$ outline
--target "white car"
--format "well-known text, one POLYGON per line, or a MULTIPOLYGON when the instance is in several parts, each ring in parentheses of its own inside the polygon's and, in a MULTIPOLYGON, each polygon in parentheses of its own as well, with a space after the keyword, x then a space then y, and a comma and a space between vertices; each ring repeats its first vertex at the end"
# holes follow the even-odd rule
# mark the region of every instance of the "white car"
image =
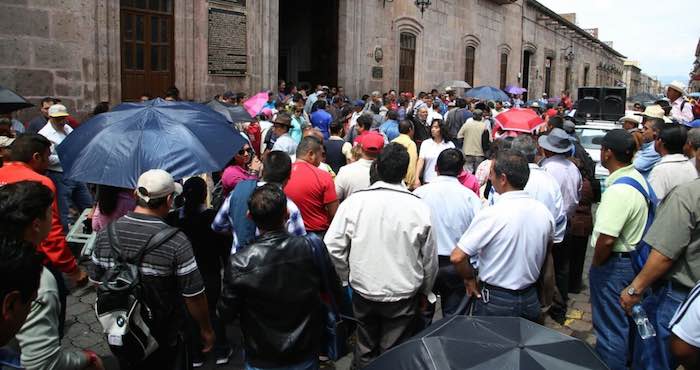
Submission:
POLYGON ((608 121, 589 121, 584 124, 578 125, 576 127, 576 132, 581 144, 596 163, 595 174, 595 178, 599 180, 604 187, 604 182, 610 172, 600 164, 600 156, 601 142, 604 135, 609 131, 615 129, 621 129, 622 127, 619 123, 608 121))

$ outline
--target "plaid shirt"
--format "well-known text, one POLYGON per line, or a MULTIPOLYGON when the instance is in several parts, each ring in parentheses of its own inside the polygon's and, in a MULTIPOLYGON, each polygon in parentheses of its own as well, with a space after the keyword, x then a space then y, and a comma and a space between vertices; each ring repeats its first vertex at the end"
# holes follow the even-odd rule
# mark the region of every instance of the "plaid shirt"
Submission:
MULTIPOLYGON (((234 254, 239 247, 239 245, 236 234, 232 232, 232 227, 232 221, 229 214, 230 200, 231 194, 229 194, 219 209, 211 226, 212 230, 219 232, 231 232, 233 236, 233 240, 231 253, 234 254)), ((300 236, 306 235, 306 231, 301 214, 296 204, 291 199, 287 198, 287 207, 289 215, 289 218, 287 222, 287 230, 291 235, 300 236)), ((261 181, 257 183, 258 188, 266 183, 261 181)), ((259 235, 259 230, 256 229, 256 235, 259 235)))

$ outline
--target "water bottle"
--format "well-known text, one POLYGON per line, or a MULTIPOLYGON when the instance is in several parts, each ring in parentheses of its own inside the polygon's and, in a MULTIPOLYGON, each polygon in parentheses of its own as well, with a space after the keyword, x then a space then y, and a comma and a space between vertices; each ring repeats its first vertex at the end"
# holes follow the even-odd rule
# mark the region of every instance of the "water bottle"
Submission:
POLYGON ((633 319, 637 326, 638 332, 640 336, 643 340, 657 336, 654 328, 650 322, 644 309, 640 304, 635 304, 632 309, 632 313, 633 319))

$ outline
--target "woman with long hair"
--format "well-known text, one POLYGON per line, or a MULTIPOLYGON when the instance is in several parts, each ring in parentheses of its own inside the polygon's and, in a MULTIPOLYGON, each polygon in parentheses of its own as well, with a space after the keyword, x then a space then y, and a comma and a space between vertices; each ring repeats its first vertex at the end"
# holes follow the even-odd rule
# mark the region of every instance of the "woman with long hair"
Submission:
POLYGON ((448 134, 447 129, 442 120, 435 118, 431 123, 430 130, 431 138, 423 141, 420 148, 417 164, 417 168, 416 173, 417 175, 415 187, 421 186, 421 183, 418 177, 422 177, 422 183, 429 183, 437 178, 437 174, 435 168, 439 154, 446 149, 455 147, 453 143, 447 139, 448 134))
POLYGON ((92 228, 93 232, 98 232, 108 225, 112 221, 117 219, 134 210, 136 203, 136 198, 134 197, 133 190, 117 187, 105 185, 97 185, 96 198, 96 205, 92 217, 92 228))
MULTIPOLYGON (((183 184, 183 191, 178 200, 181 207, 171 212, 167 218, 168 224, 180 228, 188 238, 192 246, 196 262, 205 286, 211 319, 216 335, 216 341, 214 349, 217 365, 226 364, 232 353, 232 349, 228 343, 223 325, 216 316, 216 306, 221 290, 221 271, 230 253, 231 237, 214 232, 210 226, 216 215, 216 211, 206 206, 207 190, 206 182, 201 177, 191 177, 183 184)), ((190 326, 193 334, 190 348, 192 360, 195 367, 201 366, 204 361, 201 342, 197 339, 199 331, 196 323, 192 321, 190 326)))
POLYGON ((257 178, 262 163, 254 156, 254 153, 248 144, 245 144, 239 151, 229 162, 223 172, 221 180, 224 198, 231 192, 240 181, 248 180, 257 178))

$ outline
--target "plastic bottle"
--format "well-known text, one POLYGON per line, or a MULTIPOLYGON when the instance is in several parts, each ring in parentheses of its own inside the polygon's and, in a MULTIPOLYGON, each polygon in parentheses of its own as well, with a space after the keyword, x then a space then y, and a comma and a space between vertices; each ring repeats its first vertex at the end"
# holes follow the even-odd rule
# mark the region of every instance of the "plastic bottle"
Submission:
POLYGON ((636 322, 638 332, 640 336, 643 340, 656 336, 655 330, 653 326, 650 322, 644 309, 640 304, 636 304, 632 309, 632 314, 635 324, 636 322))

